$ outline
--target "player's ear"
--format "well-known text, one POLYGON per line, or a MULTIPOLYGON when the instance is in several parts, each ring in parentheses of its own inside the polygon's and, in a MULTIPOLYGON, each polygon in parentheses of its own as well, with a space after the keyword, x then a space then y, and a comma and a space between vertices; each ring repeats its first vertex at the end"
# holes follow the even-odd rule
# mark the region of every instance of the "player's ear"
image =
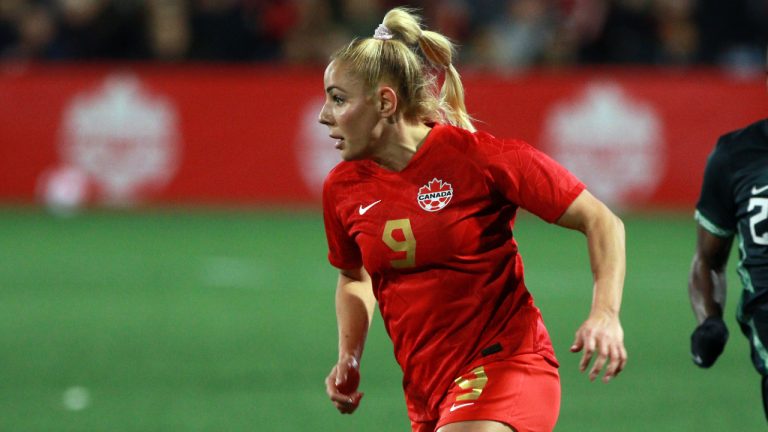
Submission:
POLYGON ((386 86, 381 86, 378 90, 378 109, 382 117, 392 117, 395 113, 397 109, 397 105, 398 101, 396 92, 390 87, 386 86))

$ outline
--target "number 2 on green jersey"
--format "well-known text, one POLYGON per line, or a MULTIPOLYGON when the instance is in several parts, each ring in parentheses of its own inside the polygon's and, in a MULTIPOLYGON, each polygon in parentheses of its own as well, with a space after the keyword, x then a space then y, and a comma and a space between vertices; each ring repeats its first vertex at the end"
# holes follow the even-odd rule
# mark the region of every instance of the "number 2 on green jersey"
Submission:
POLYGON ((768 198, 764 198, 752 197, 749 201, 748 211, 752 211, 753 208, 758 207, 760 211, 749 218, 750 226, 750 234, 755 244, 764 245, 768 245, 768 232, 764 232, 758 236, 756 226, 759 223, 768 219, 768 198))

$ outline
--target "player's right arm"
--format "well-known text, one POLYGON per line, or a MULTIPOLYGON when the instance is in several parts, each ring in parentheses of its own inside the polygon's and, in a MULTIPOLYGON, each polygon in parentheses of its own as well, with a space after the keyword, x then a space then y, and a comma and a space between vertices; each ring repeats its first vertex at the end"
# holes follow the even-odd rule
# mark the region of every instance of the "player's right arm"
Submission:
POLYGON ((359 380, 359 366, 364 347, 375 306, 375 298, 373 294, 371 279, 366 270, 362 267, 358 269, 341 270, 338 279, 335 301, 339 339, 339 358, 326 379, 326 391, 331 400, 339 411, 344 414, 351 414, 358 406, 363 394, 357 391, 359 380))

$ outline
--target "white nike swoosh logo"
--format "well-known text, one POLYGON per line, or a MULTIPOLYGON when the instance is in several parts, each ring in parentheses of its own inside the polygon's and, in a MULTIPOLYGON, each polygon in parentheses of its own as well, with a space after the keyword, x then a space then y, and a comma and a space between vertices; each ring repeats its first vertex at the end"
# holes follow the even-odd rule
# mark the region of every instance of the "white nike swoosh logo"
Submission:
POLYGON ((451 406, 449 411, 452 412, 459 409, 467 406, 474 405, 474 403, 463 403, 465 404, 456 405, 454 404, 451 406))
POLYGON ((364 215, 367 211, 377 204, 381 202, 381 200, 379 200, 372 203, 367 206, 363 207, 361 204, 359 208, 359 213, 360 215, 364 215))
POLYGON ((758 188, 757 186, 753 186, 752 191, 752 195, 756 195, 763 191, 768 190, 768 185, 758 188))

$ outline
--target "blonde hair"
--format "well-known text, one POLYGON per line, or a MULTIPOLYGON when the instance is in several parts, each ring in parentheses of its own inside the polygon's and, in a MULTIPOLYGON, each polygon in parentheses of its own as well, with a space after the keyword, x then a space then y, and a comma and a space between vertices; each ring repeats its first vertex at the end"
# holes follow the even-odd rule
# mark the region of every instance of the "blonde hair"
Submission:
POLYGON ((356 39, 336 52, 330 59, 343 63, 363 79, 368 89, 373 89, 384 79, 392 80, 400 99, 398 108, 406 119, 427 122, 435 121, 451 124, 475 132, 471 117, 467 113, 464 101, 464 91, 459 74, 452 64, 452 60, 455 50, 453 43, 440 33, 422 29, 421 18, 408 8, 394 8, 385 15, 382 24, 393 37, 356 39), (439 70, 444 71, 444 80, 438 96, 436 89, 439 70), (417 44, 426 60, 432 65, 430 69, 413 49, 417 44))

